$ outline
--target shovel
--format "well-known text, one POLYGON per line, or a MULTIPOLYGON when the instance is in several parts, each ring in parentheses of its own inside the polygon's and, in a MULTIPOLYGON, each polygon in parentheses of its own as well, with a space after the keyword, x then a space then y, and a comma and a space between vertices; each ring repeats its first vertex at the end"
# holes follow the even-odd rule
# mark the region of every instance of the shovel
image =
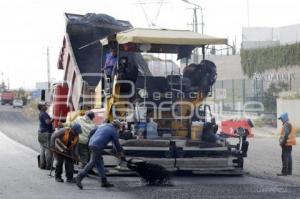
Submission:
MULTIPOLYGON (((64 153, 54 149, 50 148, 46 146, 43 146, 47 149, 48 149, 53 152, 63 156, 67 158, 69 158, 77 162, 81 162, 81 160, 77 158, 75 158, 75 157, 64 153)), ((51 167, 49 175, 50 177, 54 177, 52 175, 53 167, 51 167)), ((39 162, 39 154, 38 156, 38 164, 39 162)))

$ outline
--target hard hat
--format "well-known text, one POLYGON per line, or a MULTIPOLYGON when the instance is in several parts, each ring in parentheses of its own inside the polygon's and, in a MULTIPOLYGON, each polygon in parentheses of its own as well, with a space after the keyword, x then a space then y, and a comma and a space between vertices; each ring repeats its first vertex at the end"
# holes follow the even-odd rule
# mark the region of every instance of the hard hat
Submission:
POLYGON ((72 129, 74 133, 79 134, 83 133, 82 132, 80 124, 76 123, 72 125, 71 129, 72 129))

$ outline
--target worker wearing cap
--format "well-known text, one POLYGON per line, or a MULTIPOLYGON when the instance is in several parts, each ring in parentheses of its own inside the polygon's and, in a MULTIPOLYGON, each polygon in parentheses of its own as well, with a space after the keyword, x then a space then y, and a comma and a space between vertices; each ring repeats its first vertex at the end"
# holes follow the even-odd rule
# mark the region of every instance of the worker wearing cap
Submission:
POLYGON ((118 139, 118 132, 121 126, 121 125, 120 121, 116 120, 114 120, 111 124, 109 123, 105 123, 101 125, 99 125, 91 137, 89 142, 89 146, 91 153, 91 157, 89 163, 86 165, 82 171, 80 171, 76 178, 76 183, 79 188, 82 189, 83 187, 81 183, 82 179, 87 176, 88 172, 95 166, 101 178, 101 186, 104 187, 111 187, 114 185, 107 181, 102 154, 102 153, 104 149, 110 141, 112 142, 116 149, 118 153, 119 159, 124 158, 124 157, 121 146, 118 139))
POLYGON ((89 160, 89 150, 88 143, 91 131, 96 128, 96 126, 93 121, 95 114, 94 112, 89 110, 90 111, 86 111, 84 116, 80 116, 76 118, 73 122, 62 124, 66 127, 70 127, 74 124, 76 123, 80 125, 81 127, 82 132, 79 136, 78 147, 78 152, 81 162, 81 166, 82 168, 86 165, 89 160))
POLYGON ((41 102, 38 104, 38 108, 40 112, 39 115, 39 122, 38 139, 40 146, 41 151, 40 152, 40 156, 39 165, 41 169, 51 169, 52 165, 52 152, 48 149, 50 148, 50 144, 51 136, 54 130, 52 123, 53 123, 53 120, 46 111, 47 111, 47 105, 45 102, 41 102))
POLYGON ((79 159, 76 148, 78 143, 79 138, 79 134, 83 133, 82 132, 81 127, 79 124, 75 123, 71 128, 62 128, 58 130, 52 135, 51 140, 51 148, 53 149, 55 156, 56 160, 55 175, 55 180, 58 182, 64 182, 61 176, 63 169, 63 164, 65 164, 65 170, 66 174, 67 182, 72 183, 76 181, 73 179, 74 167, 74 159, 79 159), (70 158, 70 156, 74 157, 75 158, 70 158), (64 156, 64 154, 66 155, 68 156, 64 156))
POLYGON ((279 142, 281 147, 282 147, 282 172, 276 175, 280 176, 292 175, 292 146, 295 145, 296 145, 296 132, 295 130, 289 121, 288 113, 282 113, 278 119, 282 121, 282 127, 281 129, 279 142))

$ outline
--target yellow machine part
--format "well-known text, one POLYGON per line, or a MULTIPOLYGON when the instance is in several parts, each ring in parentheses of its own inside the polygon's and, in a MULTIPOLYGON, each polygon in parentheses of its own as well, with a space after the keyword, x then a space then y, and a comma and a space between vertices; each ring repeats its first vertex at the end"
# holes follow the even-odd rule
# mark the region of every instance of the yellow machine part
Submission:
POLYGON ((86 110, 79 110, 77 111, 72 111, 68 112, 66 119, 66 123, 68 123, 72 122, 79 116, 83 116, 85 114, 86 110))
MULTIPOLYGON (((185 138, 190 137, 189 133, 190 127, 191 129, 190 123, 190 119, 172 119, 172 110, 167 112, 163 112, 162 119, 155 119, 155 120, 160 128, 171 128, 175 136, 185 138)), ((127 102, 129 99, 122 99, 118 98, 120 91, 120 86, 115 78, 113 86, 113 91, 110 97, 107 97, 105 107, 105 119, 112 122, 114 118, 113 113, 113 105, 116 106, 116 102, 127 102)), ((204 97, 198 94, 197 97, 193 99, 184 99, 183 102, 187 102, 192 103, 196 107, 200 106, 203 103, 204 97)), ((180 116, 189 116, 191 113, 191 107, 184 104, 180 104, 178 109, 180 109, 180 116)), ((101 85, 101 81, 96 89, 96 93, 97 97, 95 107, 101 107, 102 100, 101 85)), ((126 106, 123 104, 116 107, 118 111, 118 116, 125 116, 126 110, 126 106)), ((154 116, 149 116, 152 117, 154 116)))

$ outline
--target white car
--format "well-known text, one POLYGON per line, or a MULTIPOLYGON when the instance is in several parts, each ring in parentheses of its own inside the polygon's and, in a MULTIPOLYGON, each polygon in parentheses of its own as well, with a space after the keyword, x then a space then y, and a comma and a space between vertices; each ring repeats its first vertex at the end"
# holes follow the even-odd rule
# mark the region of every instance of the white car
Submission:
POLYGON ((14 99, 13 102, 13 108, 20 107, 18 108, 23 108, 23 100, 21 99, 14 99))

